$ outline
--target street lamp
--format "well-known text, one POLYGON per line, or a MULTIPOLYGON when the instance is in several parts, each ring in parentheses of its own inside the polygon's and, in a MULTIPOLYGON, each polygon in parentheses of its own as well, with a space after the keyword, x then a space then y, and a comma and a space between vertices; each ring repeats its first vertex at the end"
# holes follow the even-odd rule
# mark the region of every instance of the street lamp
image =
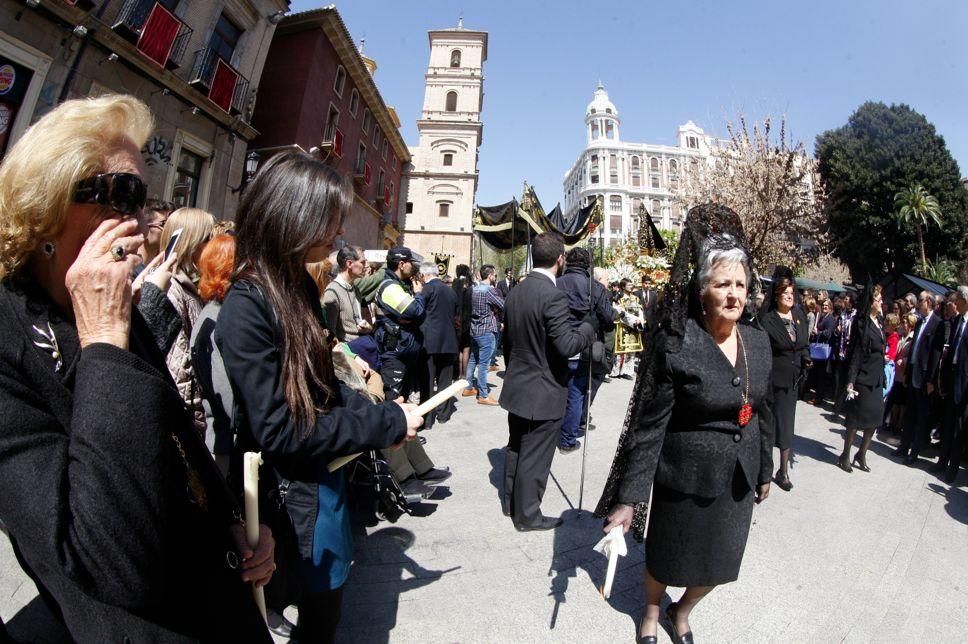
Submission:
POLYGON ((243 190, 247 184, 251 181, 258 169, 261 158, 259 154, 253 150, 248 153, 245 158, 245 171, 240 185, 236 188, 232 188, 231 192, 235 194, 243 190))

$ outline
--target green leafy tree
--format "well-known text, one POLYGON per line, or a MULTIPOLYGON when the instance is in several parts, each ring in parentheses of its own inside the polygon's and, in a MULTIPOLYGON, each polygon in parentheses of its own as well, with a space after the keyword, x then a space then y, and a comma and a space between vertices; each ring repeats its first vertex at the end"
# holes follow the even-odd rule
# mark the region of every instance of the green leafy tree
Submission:
POLYGON ((898 193, 895 197, 895 205, 898 209, 897 214, 899 222, 903 225, 914 224, 917 233, 922 265, 927 265, 923 238, 922 227, 926 228, 932 223, 940 227, 942 217, 939 203, 937 199, 931 195, 920 185, 913 185, 907 189, 898 193))
POLYGON ((943 139, 925 117, 907 106, 869 102, 860 106, 844 126, 819 135, 815 144, 820 173, 826 187, 829 230, 834 253, 848 266, 855 281, 865 279, 867 274, 913 270, 921 255, 947 259, 957 264, 968 258, 968 192, 961 183, 961 174, 943 139), (937 199, 940 211, 944 213, 944 227, 934 226, 922 231, 921 239, 900 223, 896 214, 895 196, 913 184, 918 184, 937 199))

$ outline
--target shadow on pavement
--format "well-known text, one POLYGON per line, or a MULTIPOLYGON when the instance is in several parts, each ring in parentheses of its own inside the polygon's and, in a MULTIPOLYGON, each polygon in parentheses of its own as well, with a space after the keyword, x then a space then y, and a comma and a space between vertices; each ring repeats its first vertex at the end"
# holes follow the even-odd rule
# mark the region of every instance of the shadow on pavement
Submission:
POLYGON ((440 571, 425 569, 405 553, 416 542, 413 532, 400 527, 385 527, 362 539, 358 538, 355 558, 356 562, 344 589, 343 614, 337 640, 381 644, 389 642, 390 633, 396 624, 400 596, 404 593, 430 584, 460 567, 440 571))
POLYGON ((968 524, 968 491, 957 487, 951 486, 947 488, 934 482, 927 485, 934 492, 946 498, 945 510, 955 520, 964 524, 968 524))
POLYGON ((498 502, 502 504, 504 467, 506 448, 492 448, 487 453, 491 468, 488 474, 488 480, 497 492, 498 502))

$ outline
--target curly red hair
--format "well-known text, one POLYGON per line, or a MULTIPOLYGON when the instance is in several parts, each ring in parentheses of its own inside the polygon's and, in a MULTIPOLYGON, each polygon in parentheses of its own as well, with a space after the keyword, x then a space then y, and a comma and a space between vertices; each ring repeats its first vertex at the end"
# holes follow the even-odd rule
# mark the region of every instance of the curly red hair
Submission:
POLYGON ((234 265, 236 250, 236 242, 233 235, 222 234, 212 238, 205 246, 199 258, 198 266, 201 277, 198 288, 201 298, 206 302, 213 301, 222 302, 231 284, 230 279, 234 265))

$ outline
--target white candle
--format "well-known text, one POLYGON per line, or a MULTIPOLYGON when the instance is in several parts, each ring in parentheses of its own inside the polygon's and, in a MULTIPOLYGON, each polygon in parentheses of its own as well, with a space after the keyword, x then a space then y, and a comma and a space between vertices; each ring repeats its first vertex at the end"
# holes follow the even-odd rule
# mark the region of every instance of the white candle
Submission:
MULTIPOLYGON (((244 455, 243 466, 244 501, 246 539, 250 547, 255 550, 259 541, 259 494, 258 490, 259 474, 259 467, 262 463, 261 453, 247 451, 244 455)), ((264 619, 268 623, 263 589, 253 587, 254 598, 264 619)))
MULTIPOLYGON (((468 380, 462 379, 453 383, 445 389, 440 391, 425 402, 419 405, 412 413, 414 415, 424 416, 437 407, 443 404, 456 395, 465 389, 469 387, 468 380)), ((361 452, 337 458, 332 460, 327 467, 328 471, 333 472, 360 456, 361 452)))

